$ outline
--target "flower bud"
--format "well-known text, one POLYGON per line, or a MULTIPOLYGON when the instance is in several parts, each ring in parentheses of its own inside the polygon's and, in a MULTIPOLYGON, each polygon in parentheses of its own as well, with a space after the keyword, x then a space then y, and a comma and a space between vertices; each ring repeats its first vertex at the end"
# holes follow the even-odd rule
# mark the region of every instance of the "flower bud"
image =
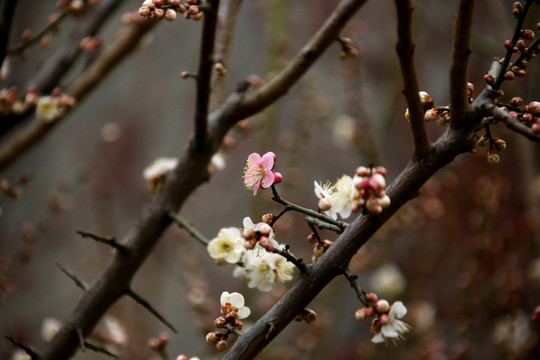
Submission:
POLYGON ((255 239, 256 231, 254 229, 248 228, 250 229, 244 229, 242 234, 244 238, 244 239, 249 240, 255 239))
POLYGON ((382 213, 383 209, 381 205, 379 204, 378 200, 373 198, 369 198, 367 201, 365 206, 367 211, 373 214, 379 215, 378 214, 382 213))
POLYGON ((495 147, 498 151, 502 151, 506 149, 506 141, 498 138, 494 140, 495 147))
POLYGON ((206 342, 211 345, 216 345, 219 340, 221 337, 221 335, 219 331, 212 331, 214 332, 209 332, 206 336, 206 342))
POLYGON ((407 121, 410 121, 410 116, 409 109, 407 108, 405 113, 405 117, 407 121))
POLYGON ((380 332, 381 326, 380 321, 379 323, 378 319, 374 321, 373 321, 370 327, 370 331, 374 334, 376 334, 380 332))
POLYGON ((322 241, 322 245, 325 250, 329 248, 333 243, 331 240, 326 239, 322 241))
POLYGON ((309 243, 314 244, 318 242, 318 240, 315 234, 313 233, 311 233, 309 234, 307 239, 309 243))
POLYGON ((433 104, 433 101, 429 94, 428 93, 424 91, 420 91, 419 94, 421 104, 425 107, 434 105, 433 104))
POLYGON ((377 312, 382 313, 386 313, 390 308, 390 306, 387 300, 382 299, 378 301, 377 301, 374 307, 377 312))
POLYGON ((268 224, 272 222, 274 218, 274 215, 270 213, 266 214, 265 213, 262 217, 262 220, 263 222, 268 224))
POLYGON ((489 74, 485 74, 487 75, 484 75, 484 81, 489 85, 493 85, 495 83, 495 79, 493 75, 489 74))
POLYGON ((281 173, 277 172, 272 173, 274 174, 274 180, 273 184, 277 184, 282 182, 283 180, 281 173))
POLYGON ((495 164, 499 163, 500 159, 500 158, 497 152, 493 150, 491 150, 488 155, 487 158, 488 163, 491 164, 495 164))
POLYGON ((272 231, 272 227, 269 225, 265 223, 262 223, 257 231, 261 236, 265 237, 269 237, 272 231))
POLYGON ((356 169, 356 175, 360 177, 366 177, 370 175, 370 169, 366 167, 362 166, 361 166, 356 169))
POLYGON ((323 197, 325 198, 321 198, 318 203, 318 208, 322 211, 327 211, 331 209, 332 205, 331 201, 329 198, 323 197))
POLYGON ((384 209, 390 206, 391 202, 391 200, 388 195, 384 195, 383 197, 379 198, 379 200, 378 201, 380 206, 384 209))
POLYGON ((317 315, 316 312, 310 309, 305 309, 306 312, 304 316, 304 320, 309 324, 313 323, 317 319, 317 315))
POLYGON ((227 341, 225 339, 221 339, 223 340, 218 341, 216 345, 217 350, 221 352, 227 349, 227 341))
POLYGON ((390 320, 390 318, 388 314, 383 314, 379 317, 379 321, 382 326, 389 324, 390 320))
POLYGON ((480 137, 477 142, 478 146, 483 147, 485 147, 487 145, 488 141, 488 137, 485 135, 484 135, 480 137))
POLYGON ((367 301, 373 303, 377 302, 378 298, 377 294, 373 293, 369 293, 365 295, 366 302, 367 301))
POLYGON ((525 111, 525 112, 529 112, 532 114, 539 114, 540 112, 540 102, 536 101, 533 101, 526 106, 525 111))
POLYGON ((425 122, 430 122, 436 120, 437 120, 438 109, 430 109, 425 112, 424 119, 425 122))
POLYGON ((355 313, 355 317, 357 321, 363 321, 367 319, 368 318, 367 313, 367 307, 360 307, 355 313))
POLYGON ((510 71, 509 71, 504 74, 504 79, 510 81, 514 79, 515 77, 515 76, 514 72, 510 71))
POLYGON ((523 99, 520 97, 515 97, 511 99, 510 104, 513 106, 521 106, 523 103, 523 99))
POLYGON ((164 16, 167 21, 173 21, 175 20, 177 15, 175 10, 171 9, 167 9, 164 16))
POLYGON ((222 328, 227 322, 225 318, 223 316, 219 316, 221 317, 216 318, 214 322, 214 327, 218 328, 222 328))
POLYGON ((534 134, 540 134, 540 123, 536 123, 532 125, 531 129, 534 134))

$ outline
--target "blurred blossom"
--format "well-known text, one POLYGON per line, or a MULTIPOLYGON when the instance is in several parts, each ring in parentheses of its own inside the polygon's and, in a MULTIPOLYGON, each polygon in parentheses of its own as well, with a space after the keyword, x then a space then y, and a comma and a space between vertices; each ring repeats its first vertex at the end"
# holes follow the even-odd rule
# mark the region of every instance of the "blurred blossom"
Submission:
POLYGON ((162 180, 167 173, 175 168, 178 163, 178 158, 158 158, 150 165, 144 169, 143 174, 144 179, 150 184, 151 188, 153 188, 157 185, 160 180, 162 180))
POLYGON ((24 350, 20 349, 16 349, 12 354, 11 360, 31 360, 31 358, 24 350))
POLYGON ((41 330, 41 335, 44 340, 48 342, 49 341, 55 336, 58 331, 62 326, 62 322, 57 319, 49 317, 43 320, 41 330))
POLYGON ((342 114, 335 119, 333 123, 332 133, 334 141, 337 144, 346 146, 352 143, 354 140, 357 129, 356 124, 353 118, 346 114, 342 114))
POLYGON ((120 322, 116 318, 108 316, 104 319, 105 335, 106 339, 111 343, 122 346, 126 346, 128 342, 128 336, 126 330, 120 322))
POLYGON ((217 152, 219 153, 216 153, 212 156, 210 166, 211 170, 221 170, 225 169, 226 165, 225 159, 221 152, 217 152))
POLYGON ((511 353, 520 353, 530 340, 533 334, 531 330, 530 321, 529 317, 521 310, 517 314, 509 315, 499 320, 496 324, 492 334, 492 338, 494 343, 503 347, 507 351, 511 353))
POLYGON ((427 332, 431 328, 435 322, 436 316, 436 307, 431 303, 427 301, 419 301, 411 306, 411 321, 414 325, 415 331, 423 332, 427 332))
POLYGON ((107 122, 101 129, 101 136, 104 142, 111 143, 116 141, 121 137, 122 133, 122 131, 120 127, 117 123, 113 122, 107 122))
POLYGON ((540 285, 540 258, 537 258, 531 262, 530 267, 530 275, 531 279, 537 283, 537 285, 540 285))
POLYGON ((405 278, 397 266, 393 263, 387 263, 380 266, 372 275, 369 281, 370 283, 370 289, 384 297, 393 299, 400 295, 406 287, 406 280, 405 278))
POLYGON ((43 96, 39 98, 36 108, 36 115, 38 119, 48 123, 54 122, 63 116, 64 112, 64 108, 60 107, 58 102, 53 100, 55 99, 51 96, 43 96))

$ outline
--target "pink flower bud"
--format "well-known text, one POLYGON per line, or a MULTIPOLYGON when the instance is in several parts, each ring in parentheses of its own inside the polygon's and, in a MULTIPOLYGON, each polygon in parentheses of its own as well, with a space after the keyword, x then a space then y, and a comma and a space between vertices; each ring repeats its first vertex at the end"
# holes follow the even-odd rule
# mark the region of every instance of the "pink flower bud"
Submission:
POLYGON ((165 13, 165 19, 168 21, 173 21, 175 20, 177 15, 175 10, 171 9, 167 9, 165 13))
POLYGON ((355 317, 357 321, 363 321, 367 319, 368 318, 367 313, 367 308, 365 307, 361 307, 363 308, 359 308, 355 313, 355 317))
POLYGON ((504 79, 510 81, 514 79, 515 77, 515 76, 514 72, 510 71, 509 71, 504 74, 504 79))
POLYGON ((421 104, 425 107, 427 106, 431 106, 433 105, 433 101, 429 94, 428 93, 424 91, 420 91, 419 94, 421 104))
POLYGON ((537 114, 540 113, 540 102, 536 101, 533 101, 527 105, 525 111, 533 114, 537 114))
POLYGON ((216 345, 217 350, 221 352, 227 349, 227 342, 224 338, 223 340, 218 341, 216 345))
POLYGON ((265 223, 263 225, 262 223, 257 231, 262 236, 269 237, 272 231, 272 230, 271 226, 265 223))
POLYGON ((391 202, 391 200, 388 195, 384 195, 383 197, 379 198, 379 200, 378 201, 380 206, 384 209, 390 206, 391 202))
POLYGON ((495 164, 499 163, 500 159, 499 155, 498 154, 495 150, 491 150, 488 155, 487 158, 488 163, 491 164, 495 164))
POLYGON ((424 119, 425 122, 430 122, 436 120, 437 120, 438 109, 430 109, 425 112, 424 119))
POLYGON ((268 224, 273 221, 274 217, 274 215, 270 213, 266 214, 265 213, 262 217, 262 220, 263 222, 268 224))
POLYGON ((277 172, 273 172, 274 176, 274 180, 273 184, 277 184, 282 182, 283 179, 281 173, 277 172))
POLYGON ((390 310, 390 306, 387 300, 381 299, 382 300, 378 300, 374 306, 375 310, 380 313, 385 313, 390 310))
POLYGON ((367 301, 373 303, 377 302, 378 298, 377 294, 373 293, 369 293, 365 295, 366 302, 367 301))
POLYGON ((484 75, 484 81, 489 85, 493 85, 495 83, 495 79, 493 75, 489 74, 485 74, 487 75, 484 75))
POLYGON ((318 203, 318 206, 321 211, 327 211, 331 209, 332 205, 331 200, 328 198, 321 198, 318 203))
POLYGON ((386 325, 390 323, 390 319, 389 315, 385 314, 383 314, 379 317, 379 321, 382 326, 386 325))
POLYGON ((227 322, 225 318, 223 316, 219 316, 221 317, 216 318, 214 322, 214 327, 218 328, 222 328, 227 322))
POLYGON ((531 129, 534 134, 540 134, 540 123, 536 123, 532 125, 531 129))
POLYGON ((209 332, 206 336, 206 342, 211 345, 216 345, 219 340, 221 336, 219 335, 221 335, 219 331, 212 331, 214 332, 209 332))
POLYGON ((244 238, 244 239, 249 240, 254 239, 256 234, 256 231, 253 229, 244 229, 243 233, 242 234, 244 238))
POLYGON ((523 103, 523 99, 520 97, 515 97, 511 99, 510 104, 513 106, 521 106, 523 103))
POLYGON ((366 167, 362 166, 361 166, 356 169, 356 175, 360 177, 366 177, 370 175, 370 169, 366 167))

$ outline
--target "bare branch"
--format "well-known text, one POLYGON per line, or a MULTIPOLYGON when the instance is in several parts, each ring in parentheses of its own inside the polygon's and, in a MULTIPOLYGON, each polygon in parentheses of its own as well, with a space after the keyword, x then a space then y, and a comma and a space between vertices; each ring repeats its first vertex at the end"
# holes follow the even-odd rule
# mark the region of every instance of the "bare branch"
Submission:
POLYGON ((450 72, 450 98, 452 126, 460 126, 466 121, 465 116, 468 112, 470 107, 467 95, 468 69, 469 57, 471 52, 470 47, 470 43, 472 22, 475 0, 460 0, 456 21, 453 48, 452 62, 450 72))
POLYGON ((395 0, 397 10, 398 28, 398 42, 396 46, 396 50, 399 58, 404 85, 405 88, 404 93, 407 101, 410 117, 410 125, 413 135, 415 147, 415 154, 418 156, 425 156, 432 148, 427 136, 424 118, 424 111, 419 96, 419 89, 413 57, 414 51, 414 44, 412 40, 412 14, 413 8, 409 0, 395 0))
POLYGON ((169 215, 173 220, 175 222, 182 228, 186 230, 190 235, 202 244, 202 245, 207 246, 209 242, 209 240, 207 239, 184 219, 179 215, 175 214, 171 212, 169 215))
POLYGON ((7 54, 7 49, 12 20, 17 0, 7 0, 3 6, 2 13, 0 21, 0 66, 1 66, 7 54))
POLYGON ((100 242, 112 247, 120 252, 127 252, 129 249, 125 246, 119 243, 113 238, 109 238, 97 235, 92 233, 81 231, 77 231, 77 235, 78 234, 84 238, 90 238, 98 242, 100 242))
POLYGON ((212 56, 213 56, 219 6, 219 0, 210 0, 208 3, 209 7, 204 13, 202 34, 199 61, 199 68, 197 76, 197 89, 196 100, 195 123, 195 143, 198 150, 203 150, 207 147, 208 137, 208 115, 211 87, 212 72, 214 63, 212 56))
POLYGON ((86 290, 86 285, 81 281, 74 275, 69 272, 62 266, 58 263, 56 263, 56 266, 67 276, 73 281, 74 281, 77 286, 78 287, 84 291, 86 290))

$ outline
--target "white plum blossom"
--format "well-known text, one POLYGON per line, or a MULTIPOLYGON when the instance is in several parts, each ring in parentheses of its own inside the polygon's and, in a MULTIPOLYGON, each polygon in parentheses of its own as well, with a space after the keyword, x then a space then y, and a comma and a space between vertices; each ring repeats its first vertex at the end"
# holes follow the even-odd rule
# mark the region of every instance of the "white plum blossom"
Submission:
POLYGON ((372 339, 372 343, 379 343, 386 342, 390 340, 395 341, 402 338, 402 334, 406 333, 410 331, 411 327, 410 325, 401 320, 407 313, 407 309, 401 301, 397 301, 392 305, 388 315, 389 320, 387 324, 382 325, 379 330, 372 339))
POLYGON ((63 116, 65 111, 64 107, 60 106, 58 102, 51 96, 43 96, 40 97, 36 106, 36 115, 38 119, 44 122, 49 123, 55 122, 63 116))
POLYGON ((264 292, 270 291, 276 281, 283 282, 290 281, 294 272, 294 264, 288 262, 285 258, 278 254, 270 253, 258 245, 252 250, 247 250, 242 259, 243 266, 236 268, 233 274, 236 277, 242 277, 248 280, 248 288, 256 288, 264 292))
POLYGON ((387 263, 382 265, 374 272, 370 278, 370 289, 383 296, 389 298, 395 298, 402 293, 406 286, 406 279, 397 266, 393 263, 387 263))
POLYGON ((234 310, 237 314, 239 319, 247 318, 250 315, 251 311, 249 307, 245 306, 245 301, 243 295, 237 292, 230 293, 228 292, 223 292, 220 297, 221 309, 222 314, 225 315, 234 310))
POLYGON ((227 228, 222 228, 219 232, 216 238, 212 239, 207 246, 207 251, 211 257, 217 260, 222 259, 231 264, 235 264, 239 262, 245 250, 243 246, 243 239, 239 229, 234 227, 227 228))
MULTIPOLYGON (((322 182, 320 183, 314 181, 314 191, 316 195, 319 199, 328 199, 332 205, 331 195, 336 191, 334 187, 329 181, 323 184, 322 182)), ((322 212, 326 215, 334 219, 337 219, 337 214, 333 206, 329 210, 322 212)))
POLYGON ((178 158, 158 158, 150 165, 144 169, 143 174, 144 179, 153 187, 170 171, 176 167, 178 163, 178 158))
POLYGON ((334 185, 335 190, 331 196, 332 206, 335 211, 344 219, 348 218, 351 214, 352 210, 351 206, 355 193, 356 189, 353 184, 353 181, 351 177, 347 175, 343 175, 334 185))
POLYGON ((43 320, 41 328, 41 335, 44 340, 48 342, 49 341, 55 336, 58 331, 62 326, 62 322, 59 320, 54 318, 48 317, 43 320))

